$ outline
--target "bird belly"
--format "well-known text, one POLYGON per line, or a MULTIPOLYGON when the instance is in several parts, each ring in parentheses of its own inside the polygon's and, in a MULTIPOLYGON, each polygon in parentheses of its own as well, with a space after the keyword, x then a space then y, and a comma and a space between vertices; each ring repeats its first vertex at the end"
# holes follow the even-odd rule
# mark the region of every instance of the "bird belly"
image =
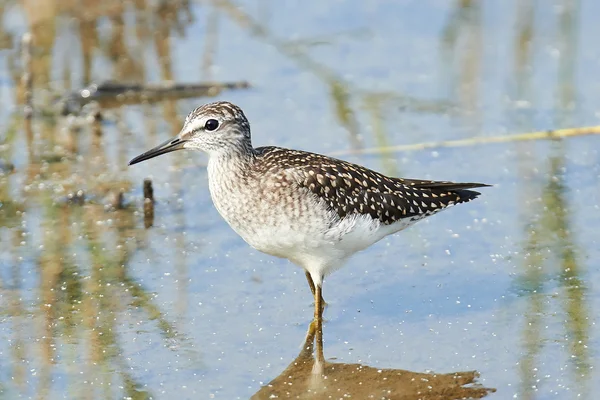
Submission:
POLYGON ((406 228, 415 223, 419 219, 408 219, 399 221, 389 225, 385 225, 367 215, 357 215, 342 219, 327 227, 323 226, 311 231, 295 229, 293 221, 280 225, 276 230, 271 227, 249 233, 242 230, 238 232, 246 242, 256 249, 264 253, 287 259, 309 271, 318 270, 321 275, 328 275, 341 267, 347 259, 357 252, 365 249, 383 238, 406 228))

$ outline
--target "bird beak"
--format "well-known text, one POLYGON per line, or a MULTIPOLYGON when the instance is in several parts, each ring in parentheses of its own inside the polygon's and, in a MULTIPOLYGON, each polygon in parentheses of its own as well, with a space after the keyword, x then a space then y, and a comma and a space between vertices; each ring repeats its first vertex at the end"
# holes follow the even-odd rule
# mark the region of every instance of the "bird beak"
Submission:
POLYGON ((131 165, 153 158, 160 155, 182 149, 184 148, 184 144, 188 141, 182 139, 178 136, 175 138, 167 141, 155 147, 132 159, 128 164, 131 165))

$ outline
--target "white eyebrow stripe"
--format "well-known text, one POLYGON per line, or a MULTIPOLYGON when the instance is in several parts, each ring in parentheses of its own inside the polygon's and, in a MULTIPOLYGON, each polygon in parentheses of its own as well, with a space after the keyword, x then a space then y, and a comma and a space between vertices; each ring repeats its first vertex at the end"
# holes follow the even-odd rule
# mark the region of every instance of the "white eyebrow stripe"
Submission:
POLYGON ((198 120, 195 119, 185 126, 185 131, 190 133, 204 128, 205 122, 205 118, 198 120))

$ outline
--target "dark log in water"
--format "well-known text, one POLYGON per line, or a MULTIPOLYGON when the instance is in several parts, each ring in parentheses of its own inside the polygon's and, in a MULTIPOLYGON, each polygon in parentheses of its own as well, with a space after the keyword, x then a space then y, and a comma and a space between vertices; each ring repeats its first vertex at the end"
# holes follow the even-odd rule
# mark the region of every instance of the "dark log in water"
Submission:
POLYGON ((93 101, 98 103, 102 109, 119 107, 125 104, 154 103, 166 99, 176 99, 211 96, 215 96, 225 89, 244 89, 250 87, 249 83, 245 81, 220 83, 216 82, 190 83, 176 83, 170 82, 157 84, 124 83, 122 82, 109 81, 97 84, 92 84, 80 90, 72 92, 59 101, 60 112, 64 115, 79 114, 83 106, 93 101))
POLYGON ((145 228, 149 228, 153 225, 154 215, 154 196, 152 182, 150 179, 145 179, 143 184, 144 202, 144 222, 145 228))

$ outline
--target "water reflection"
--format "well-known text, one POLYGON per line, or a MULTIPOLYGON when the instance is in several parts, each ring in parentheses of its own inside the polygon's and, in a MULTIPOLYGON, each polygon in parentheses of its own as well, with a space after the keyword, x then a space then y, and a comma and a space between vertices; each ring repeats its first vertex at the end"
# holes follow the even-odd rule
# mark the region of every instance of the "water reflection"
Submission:
POLYGON ((543 333, 543 329, 552 317, 547 305, 552 297, 563 309, 562 313, 566 318, 563 322, 564 331, 561 336, 566 338, 565 348, 569 355, 570 369, 581 393, 586 393, 591 367, 589 348, 590 332, 590 311, 585 300, 588 295, 588 286, 582 276, 584 272, 579 262, 578 249, 573 237, 569 213, 570 207, 568 203, 567 188, 564 182, 564 145, 558 142, 554 147, 554 156, 549 159, 548 180, 541 189, 541 197, 533 203, 541 213, 533 212, 524 228, 528 238, 524 250, 525 256, 523 260, 524 273, 517 282, 516 289, 530 300, 525 317, 525 325, 523 329, 523 339, 526 350, 521 362, 522 390, 524 398, 535 398, 535 393, 539 379, 535 366, 548 340, 543 333), (550 289, 557 294, 549 295, 550 289))
MULTIPOLYGON (((2 270, 0 285, 5 332, 10 334, 2 358, 11 361, 2 363, 2 377, 11 377, 12 384, 0 383, 0 393, 11 398, 18 396, 44 398, 64 397, 85 399, 123 397, 137 399, 156 398, 146 381, 134 372, 132 365, 137 361, 127 357, 128 349, 138 340, 145 342, 158 332, 166 347, 185 354, 191 365, 202 365, 201 357, 156 301, 155 296, 132 276, 129 259, 140 249, 148 247, 146 232, 139 227, 137 207, 123 197, 133 186, 128 178, 110 173, 112 147, 107 146, 101 121, 73 125, 56 114, 54 99, 62 96, 74 83, 70 58, 64 61, 54 49, 77 36, 82 56, 82 72, 78 86, 92 82, 94 60, 103 59, 111 69, 111 78, 134 82, 146 82, 146 66, 139 57, 142 45, 153 46, 160 59, 161 81, 173 80, 170 40, 171 32, 182 34, 191 14, 189 1, 160 2, 155 8, 144 1, 135 1, 130 9, 121 1, 98 2, 24 1, 19 5, 29 24, 31 38, 21 44, 21 59, 18 51, 11 52, 10 70, 15 86, 15 99, 18 104, 29 104, 31 91, 35 91, 33 120, 18 112, 12 114, 2 142, 1 159, 18 160, 21 168, 18 181, 8 175, 15 169, 2 166, 0 177, 0 228, 2 250, 10 259, 2 270), (132 47, 125 28, 125 14, 133 15, 138 42, 132 47), (125 334, 127 324, 153 326, 151 331, 142 328, 133 342, 125 334), (62 89, 54 96, 57 83, 50 73, 57 67, 61 70, 62 89), (99 34, 103 21, 109 21, 111 28, 109 36, 99 34), (28 156, 25 162, 19 153, 24 146, 28 156), (65 20, 71 20, 70 29, 63 29, 65 20)), ((160 105, 165 108, 164 119, 175 125, 180 123, 173 102, 165 101, 160 105)), ((118 141, 118 158, 126 165, 123 141, 118 141)), ((116 110, 117 120, 123 120, 122 110, 116 110)), ((137 103, 147 100, 147 96, 135 99, 137 103)), ((173 99, 191 95, 186 93, 173 99)), ((154 114, 149 121, 158 119, 154 114)))
POLYGON ((477 384, 473 385, 479 375, 476 371, 470 371, 440 374, 434 373, 422 373, 398 369, 382 369, 370 366, 348 363, 337 363, 325 361, 320 333, 311 322, 302 349, 299 354, 280 375, 259 390, 251 399, 257 400, 279 398, 313 399, 350 398, 366 399, 370 398, 385 399, 439 399, 482 398, 495 391, 477 384))

